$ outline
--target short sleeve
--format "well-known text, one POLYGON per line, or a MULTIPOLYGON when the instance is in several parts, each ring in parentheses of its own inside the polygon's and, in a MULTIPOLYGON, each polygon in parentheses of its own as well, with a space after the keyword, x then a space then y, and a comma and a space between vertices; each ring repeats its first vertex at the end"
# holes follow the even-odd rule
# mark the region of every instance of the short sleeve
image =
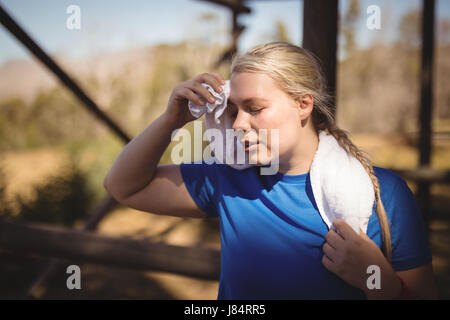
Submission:
POLYGON ((216 179, 215 164, 208 164, 203 160, 198 162, 182 163, 180 165, 180 169, 184 183, 192 198, 199 208, 207 214, 207 218, 211 218, 218 217, 217 205, 215 199, 216 179))
POLYGON ((395 271, 399 271, 411 269, 431 262, 432 258, 431 250, 429 245, 426 227, 414 195, 404 180, 400 178, 393 191, 393 196, 386 210, 391 217, 392 264, 395 271))

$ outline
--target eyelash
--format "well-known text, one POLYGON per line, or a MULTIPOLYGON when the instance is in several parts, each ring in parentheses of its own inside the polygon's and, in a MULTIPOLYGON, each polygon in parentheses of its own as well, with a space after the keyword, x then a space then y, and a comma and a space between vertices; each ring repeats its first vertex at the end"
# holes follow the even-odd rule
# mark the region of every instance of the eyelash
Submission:
MULTIPOLYGON (((262 111, 263 108, 256 110, 250 110, 249 113, 253 114, 257 114, 262 111)), ((237 112, 236 112, 232 114, 233 119, 237 114, 237 112)))

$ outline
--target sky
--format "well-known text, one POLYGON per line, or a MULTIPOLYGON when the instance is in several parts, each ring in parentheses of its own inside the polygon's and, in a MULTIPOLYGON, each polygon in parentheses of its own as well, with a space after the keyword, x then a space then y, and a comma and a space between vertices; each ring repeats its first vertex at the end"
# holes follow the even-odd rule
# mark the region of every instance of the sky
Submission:
MULTIPOLYGON (((228 11, 217 5, 197 0, 46 0, 0 0, 0 3, 33 38, 50 54, 62 53, 75 58, 81 58, 100 53, 122 50, 127 48, 162 43, 175 43, 193 36, 206 36, 214 34, 213 41, 225 44, 229 42, 229 34, 231 15, 228 11), (70 14, 65 12, 69 5, 79 5, 81 12, 81 28, 77 30, 69 30, 66 26, 66 21, 70 14), (215 23, 200 22, 199 17, 206 13, 212 13, 216 16, 215 23)), ((252 15, 242 15, 238 21, 247 27, 238 43, 239 51, 243 51, 264 41, 266 35, 274 32, 276 20, 282 20, 287 28, 292 43, 301 45, 302 35, 303 0, 253 0, 246 3, 252 10, 252 15)), ((396 29, 398 18, 413 8, 420 8, 421 0, 360 0, 361 18, 358 22, 357 43, 360 47, 368 47, 376 38, 393 39, 397 36, 396 29), (373 3, 381 8, 381 30, 368 30, 365 26, 365 9, 373 3)), ((10 59, 30 58, 29 53, 9 33, 4 27, 0 25, 0 65, 10 59)), ((437 0, 437 18, 450 18, 450 0, 437 0)), ((350 0, 340 0, 340 12, 344 11, 350 0)))

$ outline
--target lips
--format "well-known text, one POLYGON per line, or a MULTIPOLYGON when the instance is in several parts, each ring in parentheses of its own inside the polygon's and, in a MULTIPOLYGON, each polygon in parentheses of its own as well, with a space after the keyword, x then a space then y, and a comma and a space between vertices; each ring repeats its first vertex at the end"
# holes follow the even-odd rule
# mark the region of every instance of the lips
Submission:
POLYGON ((258 144, 258 143, 253 142, 253 143, 246 141, 245 140, 244 145, 245 151, 247 151, 254 146, 258 144))
POLYGON ((251 146, 258 143, 259 142, 251 142, 251 141, 247 139, 245 140, 241 140, 240 143, 246 147, 249 146, 251 146))

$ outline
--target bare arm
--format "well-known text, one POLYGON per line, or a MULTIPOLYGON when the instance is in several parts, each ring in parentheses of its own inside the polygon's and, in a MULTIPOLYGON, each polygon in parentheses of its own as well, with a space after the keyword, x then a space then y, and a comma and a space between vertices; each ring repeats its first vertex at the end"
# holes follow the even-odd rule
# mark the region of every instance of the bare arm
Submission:
POLYGON ((206 217, 205 213, 198 208, 184 185, 178 165, 158 165, 160 159, 170 142, 172 133, 176 129, 195 119, 190 113, 187 107, 188 99, 199 104, 203 103, 194 92, 207 98, 212 97, 208 90, 200 84, 206 82, 213 86, 215 90, 219 90, 221 77, 214 74, 201 74, 193 79, 182 83, 175 88, 170 98, 167 110, 135 138, 126 145, 115 161, 104 180, 104 187, 118 202, 135 209, 160 214, 189 217, 206 217))
POLYGON ((438 299, 437 289, 435 283, 434 275, 431 262, 427 264, 419 267, 404 271, 399 271, 395 273, 401 278, 412 293, 419 299, 438 299))
POLYGON ((120 201, 137 192, 147 186, 152 179, 157 169, 157 165, 162 155, 170 142, 171 132, 177 128, 173 123, 169 121, 167 114, 164 113, 135 138, 131 140, 121 152, 113 164, 104 181, 104 186, 110 194, 120 201))

